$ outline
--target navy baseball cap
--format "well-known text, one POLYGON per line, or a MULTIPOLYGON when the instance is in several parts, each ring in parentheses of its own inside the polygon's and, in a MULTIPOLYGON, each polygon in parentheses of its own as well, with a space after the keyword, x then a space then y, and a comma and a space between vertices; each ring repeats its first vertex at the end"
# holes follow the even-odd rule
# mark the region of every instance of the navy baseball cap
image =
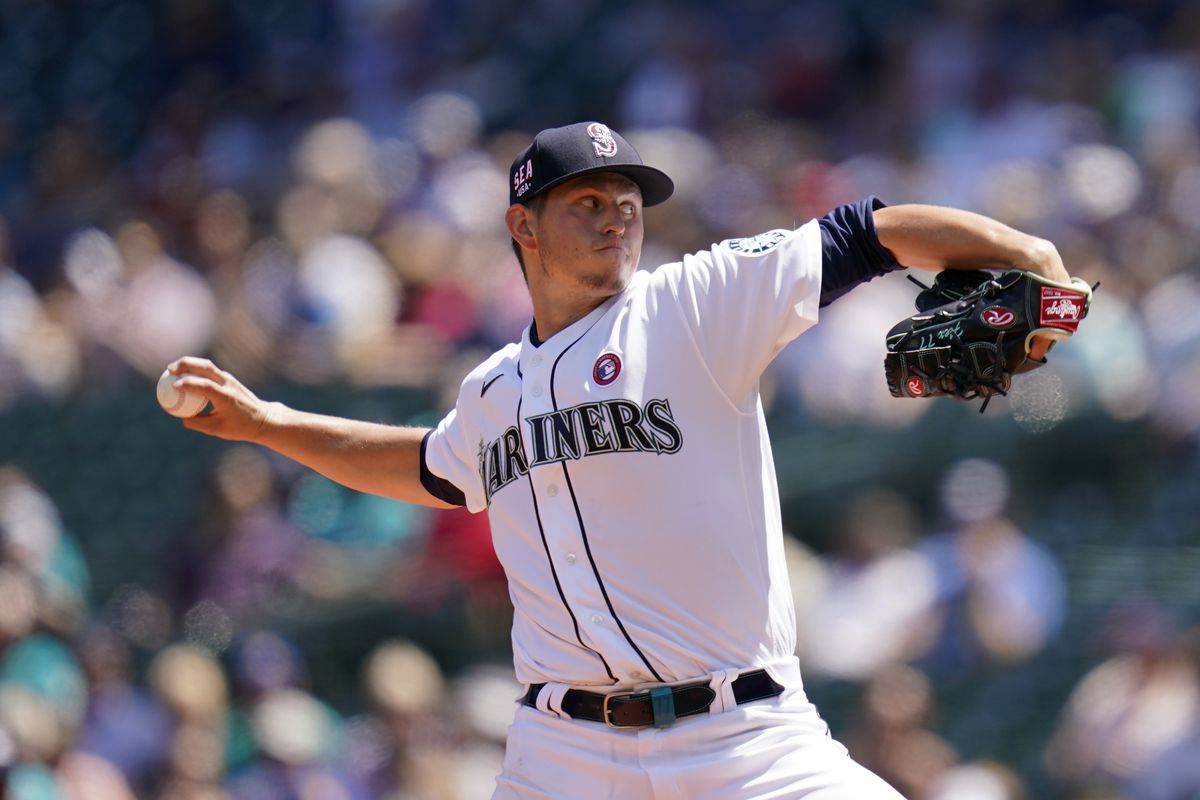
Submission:
POLYGON ((644 165, 639 154, 620 134, 600 122, 582 122, 538 132, 531 144, 515 158, 510 169, 510 205, 526 202, 556 185, 574 177, 595 172, 614 172, 625 176, 637 184, 641 192, 644 206, 649 207, 667 200, 674 191, 673 181, 660 170, 644 165))

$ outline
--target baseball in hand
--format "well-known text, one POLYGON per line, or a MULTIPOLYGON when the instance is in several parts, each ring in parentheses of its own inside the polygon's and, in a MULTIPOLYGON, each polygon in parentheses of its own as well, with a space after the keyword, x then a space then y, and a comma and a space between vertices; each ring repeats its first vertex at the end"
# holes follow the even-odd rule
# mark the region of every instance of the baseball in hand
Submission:
POLYGON ((158 402, 167 413, 180 418, 192 417, 197 415, 207 406, 207 399, 200 395, 182 392, 176 389, 173 384, 180 377, 164 370, 157 383, 156 394, 158 402))

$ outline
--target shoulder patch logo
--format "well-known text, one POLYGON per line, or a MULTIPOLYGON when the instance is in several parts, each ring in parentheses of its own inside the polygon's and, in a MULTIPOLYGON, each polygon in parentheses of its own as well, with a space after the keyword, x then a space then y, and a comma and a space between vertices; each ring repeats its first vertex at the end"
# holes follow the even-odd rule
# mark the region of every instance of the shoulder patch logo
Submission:
POLYGON ((760 255, 768 252, 788 237, 791 232, 781 229, 775 229, 755 236, 736 239, 729 239, 724 241, 720 244, 733 252, 751 255, 760 255))
POLYGON ((614 353, 607 353, 600 356, 595 363, 593 371, 593 378, 598 385, 605 386, 609 385, 619 376, 621 369, 621 361, 618 355, 614 353))

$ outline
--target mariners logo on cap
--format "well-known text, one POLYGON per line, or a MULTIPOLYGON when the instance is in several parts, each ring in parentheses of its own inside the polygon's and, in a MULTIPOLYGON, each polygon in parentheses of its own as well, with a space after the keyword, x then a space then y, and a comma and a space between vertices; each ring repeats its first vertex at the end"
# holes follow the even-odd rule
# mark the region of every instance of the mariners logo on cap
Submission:
POLYGON ((614 353, 606 353, 598 358, 594 366, 593 377, 597 384, 602 386, 606 386, 610 384, 619 376, 621 369, 621 361, 618 355, 614 353))
POLYGON ((588 135, 592 138, 595 151, 597 156, 612 157, 616 155, 618 146, 609 128, 605 124, 593 122, 586 129, 588 135))

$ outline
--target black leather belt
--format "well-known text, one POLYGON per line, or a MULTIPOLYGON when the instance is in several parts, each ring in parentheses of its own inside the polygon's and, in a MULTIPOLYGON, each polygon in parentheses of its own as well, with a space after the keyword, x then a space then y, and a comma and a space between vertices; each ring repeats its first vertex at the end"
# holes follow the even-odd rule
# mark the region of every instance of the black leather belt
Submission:
MULTIPOLYGON (((679 718, 707 712, 717 695, 707 681, 608 694, 570 688, 562 698, 561 709, 573 719, 589 720, 620 728, 649 726, 664 727, 679 718)), ((755 669, 742 674, 732 682, 732 693, 738 705, 780 695, 784 688, 774 681, 764 669, 755 669)), ((537 697, 545 684, 531 684, 521 701, 524 705, 536 708, 537 697)))

